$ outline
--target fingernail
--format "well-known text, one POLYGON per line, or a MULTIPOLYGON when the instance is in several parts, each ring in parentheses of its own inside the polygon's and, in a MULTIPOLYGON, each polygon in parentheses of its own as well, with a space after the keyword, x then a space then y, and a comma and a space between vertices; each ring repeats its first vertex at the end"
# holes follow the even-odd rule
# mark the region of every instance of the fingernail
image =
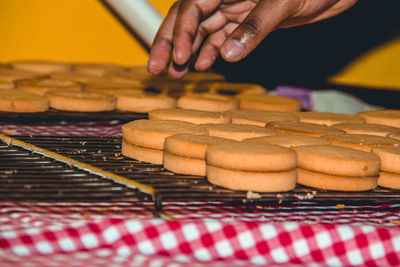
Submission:
POLYGON ((222 52, 226 58, 234 60, 235 59, 240 58, 245 49, 245 47, 242 43, 235 39, 228 39, 225 43, 222 48, 222 52))

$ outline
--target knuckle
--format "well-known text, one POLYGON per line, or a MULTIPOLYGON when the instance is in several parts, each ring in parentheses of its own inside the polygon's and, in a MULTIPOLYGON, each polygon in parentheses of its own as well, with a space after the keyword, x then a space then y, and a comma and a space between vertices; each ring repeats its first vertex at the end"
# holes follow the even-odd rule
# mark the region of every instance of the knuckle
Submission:
POLYGON ((252 36, 257 35, 261 33, 263 28, 263 22, 261 18, 257 17, 249 17, 251 18, 247 18, 241 25, 242 31, 246 34, 250 36, 252 36))
POLYGON ((198 28, 198 34, 203 37, 205 37, 208 33, 208 31, 205 27, 201 26, 198 28))

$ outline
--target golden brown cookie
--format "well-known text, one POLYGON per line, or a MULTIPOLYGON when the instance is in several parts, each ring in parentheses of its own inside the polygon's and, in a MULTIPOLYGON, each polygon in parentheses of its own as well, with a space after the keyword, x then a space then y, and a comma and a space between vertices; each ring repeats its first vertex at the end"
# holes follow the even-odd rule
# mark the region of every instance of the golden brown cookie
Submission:
POLYGON ((250 143, 236 142, 232 144, 227 144, 211 145, 207 148, 206 155, 207 165, 210 165, 226 169, 243 171, 266 172, 274 172, 287 171, 295 169, 297 165, 296 153, 291 149, 275 145, 255 143, 250 143))
POLYGON ((286 112, 296 112, 301 110, 302 104, 299 100, 287 97, 274 95, 260 94, 254 95, 256 94, 243 94, 238 96, 239 100, 239 108, 245 110, 264 110, 286 112))
POLYGON ((228 139, 212 136, 205 135, 191 134, 182 133, 173 135, 166 138, 164 146, 164 151, 168 152, 172 154, 184 157, 194 158, 199 159, 205 159, 206 150, 209 145, 213 145, 217 144, 226 143, 232 144, 234 141, 228 139))
POLYGON ((381 163, 381 171, 396 173, 400 174, 400 147, 378 147, 376 148, 372 148, 372 152, 380 157, 381 163))
POLYGON ((360 177, 377 176, 380 168, 380 160, 378 156, 372 153, 357 150, 345 147, 330 145, 310 145, 308 146, 301 146, 292 148, 296 151, 298 159, 298 167, 310 171, 341 176, 360 177))
POLYGON ((107 79, 91 75, 81 73, 71 72, 55 72, 48 75, 51 77, 49 78, 54 79, 71 80, 77 82, 79 82, 85 84, 88 82, 91 82, 96 81, 101 82, 108 81, 107 79))
POLYGON ((26 71, 11 69, 0 68, 0 81, 5 82, 13 82, 24 79, 30 79, 34 78, 43 77, 43 75, 34 72, 26 71))
POLYGON ((226 123, 230 122, 230 119, 219 112, 200 111, 188 109, 171 108, 169 109, 161 109, 153 110, 148 113, 150 120, 171 120, 184 121, 193 123, 197 124, 218 123, 226 123))
POLYGON ((400 140, 400 131, 398 132, 392 133, 387 136, 388 137, 395 139, 400 140))
POLYGON ((40 73, 62 72, 67 72, 71 70, 71 65, 66 63, 59 62, 45 61, 35 61, 31 60, 33 61, 16 61, 11 63, 12 67, 17 70, 28 71, 30 71, 40 73))
POLYGON ((166 138, 164 148, 164 168, 174 172, 184 174, 206 176, 206 165, 205 156, 207 147, 212 144, 228 143, 232 143, 233 141, 227 139, 210 136, 187 134, 177 134, 166 138))
POLYGON ((390 134, 400 130, 400 128, 383 125, 366 123, 358 122, 345 122, 347 123, 343 123, 332 125, 332 127, 340 129, 344 131, 348 134, 362 134, 375 135, 384 137, 390 134))
POLYGON ((331 144, 339 146, 343 146, 363 151, 370 152, 372 148, 379 147, 400 147, 400 140, 393 139, 388 137, 384 137, 371 135, 359 134, 339 134, 335 135, 328 135, 322 137, 329 140, 331 144))
POLYGON ((263 127, 254 125, 234 124, 201 124, 208 129, 210 136, 214 136, 219 137, 230 139, 238 141, 241 141, 248 138, 266 136, 275 135, 276 131, 271 128, 263 127))
POLYGON ((130 90, 142 90, 142 87, 129 84, 114 82, 104 79, 100 79, 102 80, 91 80, 85 83, 85 90, 88 91, 104 93, 111 93, 115 91, 125 90, 129 89, 130 90))
POLYGON ((46 93, 46 95, 50 102, 50 107, 59 110, 69 111, 84 112, 94 112, 111 111, 115 109, 116 102, 116 98, 110 95, 103 94, 91 92, 78 92, 61 90, 59 91, 50 91, 46 93))
POLYGON ((378 180, 378 185, 384 187, 395 189, 400 189, 400 174, 398 173, 380 172, 380 174, 378 180))
POLYGON ((81 83, 69 80, 56 79, 44 78, 38 79, 30 79, 18 81, 16 83, 16 89, 42 95, 50 91, 57 90, 79 91, 83 91, 83 87, 81 83))
POLYGON ((48 110, 49 106, 49 101, 46 97, 31 93, 27 92, 24 92, 12 89, 11 90, 5 89, 0 91, 0 111, 9 112, 19 112, 24 113, 43 112, 48 110))
POLYGON ((345 133, 341 130, 329 126, 300 122, 287 122, 284 121, 280 122, 271 122, 266 125, 271 127, 280 134, 284 134, 301 135, 318 137, 326 135, 345 133))
POLYGON ((209 86, 210 91, 216 93, 225 95, 229 95, 233 96, 245 94, 265 94, 268 90, 262 86, 258 84, 252 83, 241 83, 219 82, 213 82, 215 83, 210 83, 209 86))
POLYGON ((207 81, 223 81, 226 79, 224 75, 214 72, 210 71, 198 72, 193 71, 189 71, 182 79, 185 81, 188 81, 194 83, 202 82, 207 81))
POLYGON ((116 90, 110 93, 117 98, 116 109, 121 111, 125 111, 142 113, 146 113, 156 109, 174 108, 176 105, 176 99, 173 98, 166 95, 158 94, 147 93, 140 90, 131 90, 127 89, 125 90, 116 90))
POLYGON ((171 171, 175 173, 188 175, 205 176, 206 176, 206 164, 204 159, 200 159, 184 157, 175 155, 164 151, 163 156, 163 163, 164 169, 171 171))
POLYGON ((238 100, 232 97, 219 94, 211 93, 200 93, 202 94, 194 93, 186 93, 178 99, 177 103, 177 107, 185 109, 201 110, 204 111, 221 112, 238 108, 238 100))
POLYGON ((91 75, 100 77, 101 76, 108 72, 121 72, 126 70, 126 68, 120 65, 115 64, 103 63, 80 63, 78 64, 74 64, 72 67, 74 72, 79 73, 91 75))
POLYGON ((400 128, 400 110, 389 109, 385 109, 383 110, 378 110, 366 111, 358 112, 357 115, 364 118, 365 119, 367 123, 379 124, 384 125, 400 128))
POLYGON ((202 135, 208 135, 207 129, 199 125, 187 122, 181 121, 168 121, 146 120, 137 120, 124 124, 122 127, 122 134, 124 139, 131 144, 142 147, 163 150, 164 146, 164 142, 166 138, 172 135, 183 133, 202 135))
POLYGON ((290 148, 298 146, 309 145, 316 145, 329 144, 329 141, 325 139, 317 137, 309 136, 296 135, 280 134, 276 134, 278 135, 274 135, 261 137, 249 138, 242 141, 245 142, 260 143, 273 144, 278 145, 290 148))
POLYGON ((361 177, 334 175, 306 170, 298 167, 298 176, 297 183, 308 186, 314 188, 329 190, 342 191, 366 191, 374 189, 377 185, 378 176, 368 177, 361 177))
POLYGON ((15 83, 11 81, 4 81, 0 80, 0 89, 14 89, 15 87, 15 83))
POLYGON ((154 149, 136 146, 127 142, 127 141, 123 140, 122 143, 122 148, 121 152, 124 156, 135 159, 141 161, 150 163, 155 164, 163 164, 163 151, 161 150, 154 149))
POLYGON ((242 190, 258 192, 282 192, 289 191, 295 188, 297 175, 296 170, 277 172, 256 172, 232 170, 213 166, 211 165, 207 165, 207 178, 210 183, 234 190, 242 190))
POLYGON ((348 114, 324 112, 308 111, 306 112, 296 112, 295 114, 299 119, 300 122, 303 122, 317 124, 322 125, 331 126, 335 124, 346 122, 365 122, 365 120, 359 116, 348 114))
POLYGON ((255 125, 265 127, 268 123, 272 122, 281 121, 298 121, 297 117, 291 113, 285 112, 272 111, 258 110, 231 110, 223 112, 223 115, 228 116, 233 124, 242 124, 255 125))

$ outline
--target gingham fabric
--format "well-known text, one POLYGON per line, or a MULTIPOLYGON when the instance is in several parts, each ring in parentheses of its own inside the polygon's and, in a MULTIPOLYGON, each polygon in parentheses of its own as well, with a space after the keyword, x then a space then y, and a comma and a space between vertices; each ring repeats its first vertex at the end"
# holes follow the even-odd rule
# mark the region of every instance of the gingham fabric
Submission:
MULTIPOLYGON (((151 214, 139 211, 131 212, 131 203, 119 203, 115 209, 116 204, 104 203, 80 203, 68 210, 68 203, 4 203, 0 203, 0 266, 185 266, 248 266, 252 265, 287 266, 400 266, 400 218, 399 205, 376 207, 362 207, 370 209, 360 209, 349 207, 343 210, 332 207, 313 207, 312 211, 306 208, 298 208, 294 211, 280 211, 273 207, 259 207, 259 211, 242 210, 236 207, 222 213, 215 210, 214 206, 198 202, 190 213, 182 212, 183 207, 190 209, 185 203, 164 203, 165 210, 180 221, 171 221, 152 218, 151 214)), ((76 135, 119 136, 121 124, 114 123, 70 124, 66 123, 61 125, 32 126, 10 125, 0 125, 0 131, 10 134, 55 135, 76 135)))
POLYGON ((0 255, 4 263, 28 263, 38 266, 49 263, 56 266, 68 263, 69 267, 74 263, 81 266, 87 264, 91 266, 104 263, 109 266, 113 264, 134 265, 137 255, 144 255, 140 260, 161 263, 166 266, 173 263, 184 264, 188 262, 217 264, 225 266, 239 266, 244 262, 255 265, 276 264, 319 264, 316 266, 400 266, 400 226, 383 226, 340 224, 308 224, 300 222, 264 223, 238 220, 226 221, 211 219, 204 219, 173 221, 145 218, 138 219, 126 214, 116 216, 112 214, 102 215, 81 215, 26 213, 13 213, 0 216, 0 255))

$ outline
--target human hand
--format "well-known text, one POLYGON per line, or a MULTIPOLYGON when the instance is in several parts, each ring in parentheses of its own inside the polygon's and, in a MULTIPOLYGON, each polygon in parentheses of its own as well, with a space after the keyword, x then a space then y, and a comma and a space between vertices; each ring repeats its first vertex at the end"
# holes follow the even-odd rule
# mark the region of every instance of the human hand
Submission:
POLYGON ((228 62, 237 62, 246 56, 272 31, 278 28, 286 28, 316 22, 339 14, 355 4, 358 0, 180 0, 174 3, 159 29, 152 46, 148 67, 149 72, 156 75, 162 73, 169 65, 169 73, 172 78, 181 79, 187 72, 194 56, 198 54, 195 64, 195 68, 200 71, 208 70, 214 62, 219 54, 228 62))

